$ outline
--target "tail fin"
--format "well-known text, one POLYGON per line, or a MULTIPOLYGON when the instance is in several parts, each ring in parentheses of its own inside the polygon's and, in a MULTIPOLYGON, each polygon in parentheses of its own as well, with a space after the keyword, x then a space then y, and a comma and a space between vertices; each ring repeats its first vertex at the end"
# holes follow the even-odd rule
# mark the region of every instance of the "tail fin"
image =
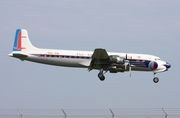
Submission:
POLYGON ((17 29, 15 35, 14 43, 13 47, 13 51, 30 51, 36 48, 31 44, 31 43, 29 39, 27 30, 23 29, 17 29))

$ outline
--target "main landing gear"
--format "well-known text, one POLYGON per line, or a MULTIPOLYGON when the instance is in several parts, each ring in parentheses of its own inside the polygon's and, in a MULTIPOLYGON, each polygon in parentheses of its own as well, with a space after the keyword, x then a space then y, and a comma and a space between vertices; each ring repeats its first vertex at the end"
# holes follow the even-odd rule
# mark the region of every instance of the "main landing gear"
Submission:
POLYGON ((154 72, 154 76, 153 81, 154 83, 158 83, 159 82, 159 78, 157 77, 155 77, 156 72, 155 74, 154 72))
POLYGON ((102 68, 98 74, 99 79, 102 81, 106 80, 105 79, 105 78, 104 74, 108 71, 106 71, 103 73, 104 70, 102 68))

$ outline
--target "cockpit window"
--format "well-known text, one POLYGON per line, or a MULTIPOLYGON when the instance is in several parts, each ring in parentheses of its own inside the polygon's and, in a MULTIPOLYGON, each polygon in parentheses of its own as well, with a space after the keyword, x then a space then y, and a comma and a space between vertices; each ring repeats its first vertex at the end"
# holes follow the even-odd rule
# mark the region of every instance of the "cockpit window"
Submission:
POLYGON ((158 60, 162 60, 159 58, 155 58, 156 62, 158 60))

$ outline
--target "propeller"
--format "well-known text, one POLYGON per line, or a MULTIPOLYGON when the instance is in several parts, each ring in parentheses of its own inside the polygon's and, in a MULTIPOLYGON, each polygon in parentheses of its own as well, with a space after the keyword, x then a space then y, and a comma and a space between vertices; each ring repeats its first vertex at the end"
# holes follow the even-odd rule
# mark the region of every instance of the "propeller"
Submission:
POLYGON ((129 75, 131 78, 131 68, 132 56, 130 60, 126 59, 128 58, 126 53, 125 60, 125 71, 127 69, 127 65, 129 65, 129 75))
POLYGON ((124 62, 125 60, 125 71, 127 68, 128 63, 129 65, 129 60, 127 60, 127 54, 126 54, 125 58, 124 62))
POLYGON ((131 64, 132 60, 132 55, 129 63, 129 75, 131 78, 131 66, 132 68, 131 64))

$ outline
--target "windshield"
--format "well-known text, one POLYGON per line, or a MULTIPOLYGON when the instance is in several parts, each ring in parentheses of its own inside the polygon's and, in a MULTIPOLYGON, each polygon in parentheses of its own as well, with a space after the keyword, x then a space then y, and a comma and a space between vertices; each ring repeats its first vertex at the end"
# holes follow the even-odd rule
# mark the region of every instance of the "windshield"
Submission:
POLYGON ((155 58, 156 62, 158 60, 162 60, 159 58, 155 58))

